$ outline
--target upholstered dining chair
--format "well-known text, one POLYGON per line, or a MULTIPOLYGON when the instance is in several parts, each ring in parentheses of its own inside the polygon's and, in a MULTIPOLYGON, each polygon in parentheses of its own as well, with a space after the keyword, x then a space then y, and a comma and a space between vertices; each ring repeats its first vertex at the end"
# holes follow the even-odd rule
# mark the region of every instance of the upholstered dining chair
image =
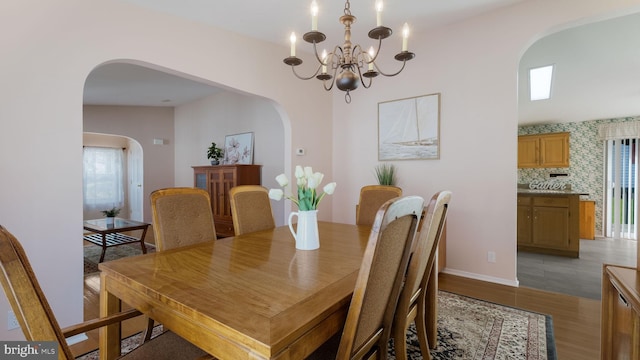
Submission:
POLYGON ((451 191, 441 191, 434 194, 426 208, 426 212, 422 227, 415 240, 413 246, 411 259, 406 274, 404 286, 401 292, 393 323, 393 334, 395 351, 397 360, 407 360, 406 332, 411 322, 415 321, 420 350, 424 359, 431 359, 429 351, 430 346, 427 336, 427 305, 428 300, 426 291, 432 269, 435 265, 435 260, 437 249, 444 226, 451 196, 451 191))
POLYGON ((382 205, 376 215, 365 251, 342 333, 332 337, 307 359, 321 360, 332 359, 387 359, 387 343, 391 334, 391 326, 416 231, 418 220, 423 210, 424 200, 416 195, 389 200, 382 205))
MULTIPOLYGON (((140 311, 132 310, 112 315, 108 317, 91 320, 62 329, 59 325, 43 292, 22 246, 16 238, 8 231, 0 225, 0 279, 6 295, 27 341, 55 341, 58 345, 58 359, 72 360, 74 357, 65 338, 119 322, 140 315, 140 311)), ((208 359, 212 357, 172 332, 167 331, 162 334, 140 346, 131 352, 121 357, 121 359, 172 359, 201 358, 208 359)))
POLYGON ((153 219, 152 220, 157 252, 216 239, 216 234, 209 194, 204 189, 184 187, 177 187, 154 190, 150 195, 153 219))
MULTIPOLYGON (((203 189, 187 187, 175 187, 155 190, 150 195, 152 214, 152 222, 155 239, 156 251, 162 251, 212 240, 216 240, 216 233, 209 193, 203 189)), ((141 341, 144 343, 150 339, 155 323, 153 319, 148 318, 148 323, 141 341)))
POLYGON ((381 205, 385 203, 388 200, 393 198, 402 196, 402 189, 396 186, 380 185, 368 185, 361 188, 358 203, 356 206, 356 225, 373 225, 377 212, 381 205))
POLYGON ((229 192, 234 231, 235 235, 239 235, 257 231, 275 228, 275 221, 272 213, 271 204, 268 194, 268 190, 264 187, 259 185, 242 185, 231 188, 229 192))

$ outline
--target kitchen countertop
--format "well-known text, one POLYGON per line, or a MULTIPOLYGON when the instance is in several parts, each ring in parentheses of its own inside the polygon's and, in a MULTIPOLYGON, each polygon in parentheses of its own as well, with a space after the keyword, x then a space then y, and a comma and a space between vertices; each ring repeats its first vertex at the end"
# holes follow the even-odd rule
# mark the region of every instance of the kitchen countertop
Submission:
POLYGON ((552 196, 557 196, 578 195, 576 196, 585 195, 590 195, 587 193, 577 191, 567 190, 548 190, 528 189, 518 188, 518 195, 529 195, 552 196))

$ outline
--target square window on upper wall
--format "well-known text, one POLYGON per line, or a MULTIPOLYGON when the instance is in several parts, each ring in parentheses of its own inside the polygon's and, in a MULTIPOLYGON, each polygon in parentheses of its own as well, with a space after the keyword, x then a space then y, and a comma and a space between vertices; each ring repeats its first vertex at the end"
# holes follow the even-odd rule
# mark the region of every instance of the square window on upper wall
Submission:
POLYGON ((529 72, 530 90, 530 101, 545 100, 550 98, 552 78, 553 74, 554 65, 542 66, 544 67, 531 68, 529 72))

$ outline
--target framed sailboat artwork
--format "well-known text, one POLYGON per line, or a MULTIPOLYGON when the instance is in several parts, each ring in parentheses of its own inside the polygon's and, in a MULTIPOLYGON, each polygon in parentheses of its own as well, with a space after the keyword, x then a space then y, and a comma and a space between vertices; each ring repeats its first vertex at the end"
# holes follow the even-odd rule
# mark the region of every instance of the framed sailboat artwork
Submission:
POLYGON ((440 135, 439 131, 440 115, 440 93, 426 95, 378 103, 378 160, 407 160, 430 159, 439 159, 440 153, 440 135))

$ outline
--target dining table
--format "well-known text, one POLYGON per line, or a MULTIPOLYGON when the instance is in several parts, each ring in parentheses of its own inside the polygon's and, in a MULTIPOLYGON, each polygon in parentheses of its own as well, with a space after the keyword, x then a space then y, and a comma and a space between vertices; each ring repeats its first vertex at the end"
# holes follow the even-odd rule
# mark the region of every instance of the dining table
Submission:
MULTIPOLYGON (((120 311, 123 302, 135 308, 218 359, 303 359, 343 328, 371 228, 367 226, 318 221, 320 247, 315 250, 296 250, 294 237, 287 226, 230 237, 174 249, 100 263, 101 277, 100 316, 106 316, 120 311)), ((100 329, 100 360, 120 357, 120 324, 115 324, 100 329)))

